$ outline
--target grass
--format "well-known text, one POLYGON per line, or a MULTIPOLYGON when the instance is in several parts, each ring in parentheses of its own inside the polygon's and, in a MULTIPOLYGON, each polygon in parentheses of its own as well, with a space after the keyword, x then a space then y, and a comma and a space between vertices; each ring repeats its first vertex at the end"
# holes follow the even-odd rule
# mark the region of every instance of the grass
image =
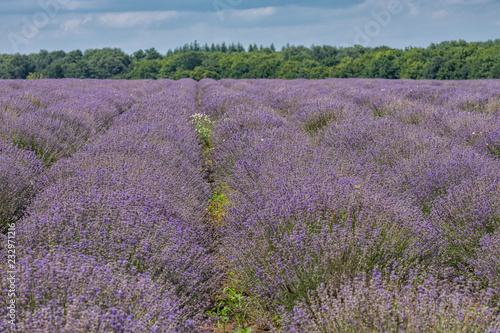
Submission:
POLYGON ((18 147, 18 148, 34 152, 37 157, 46 165, 49 166, 58 160, 57 155, 49 150, 45 143, 41 143, 37 142, 35 138, 24 137, 20 135, 16 135, 14 134, 12 138, 12 142, 14 146, 18 147))
POLYGON ((335 120, 336 116, 333 114, 328 114, 326 115, 320 116, 306 121, 304 125, 303 124, 303 128, 309 135, 313 135, 319 131, 323 128, 328 125, 329 122, 335 120))
POLYGON ((224 225, 224 222, 230 202, 229 197, 227 193, 224 192, 228 190, 222 189, 218 191, 214 191, 214 195, 210 198, 210 202, 207 208, 208 212, 207 214, 212 225, 216 226, 220 226, 224 225))
POLYGON ((215 305, 212 310, 207 312, 207 315, 217 320, 218 327, 223 329, 224 333, 226 332, 226 325, 231 321, 236 321, 238 327, 236 333, 250 333, 252 328, 247 326, 250 322, 251 318, 248 311, 249 307, 249 303, 247 299, 244 295, 240 285, 240 281, 234 278, 234 273, 230 271, 229 276, 232 282, 231 282, 230 286, 224 288, 221 294, 216 296, 216 300, 215 305))

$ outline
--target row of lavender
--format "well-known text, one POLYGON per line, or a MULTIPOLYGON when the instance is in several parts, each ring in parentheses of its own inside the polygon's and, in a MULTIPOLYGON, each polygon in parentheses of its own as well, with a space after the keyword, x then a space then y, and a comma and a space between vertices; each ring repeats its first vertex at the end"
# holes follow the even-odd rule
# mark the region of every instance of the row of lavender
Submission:
MULTIPOLYGON (((53 81, 44 81, 31 87, 29 83, 3 83, 6 99, 1 101, 3 110, 1 164, 6 173, 2 173, 2 199, 10 205, 5 211, 5 221, 17 221, 16 327, 18 331, 63 332, 190 332, 197 331, 205 321, 204 313, 216 290, 219 274, 209 254, 212 244, 212 232, 202 221, 211 191, 204 181, 202 152, 189 118, 196 110, 197 87, 193 80, 126 83, 64 80, 65 87, 53 81), (18 222, 16 214, 24 214, 18 222)), ((6 277, 3 273, 1 292, 4 301, 0 310, 0 332, 13 330, 8 320, 6 277)), ((7 260, 2 260, 2 272, 7 272, 7 260)))
POLYGON ((0 153, 2 154, 0 179, 3 185, 0 189, 0 199, 3 203, 0 207, 0 229, 4 230, 5 224, 17 218, 29 201, 43 185, 44 180, 42 176, 44 166, 49 166, 61 158, 70 156, 91 139, 107 128, 114 118, 132 106, 140 96, 145 94, 148 89, 159 90, 160 86, 153 87, 145 84, 120 83, 111 81, 94 81, 89 84, 83 84, 77 80, 69 80, 59 84, 49 81, 3 81, 0 87, 0 153))
POLYGON ((222 251, 244 287, 254 317, 286 332, 379 331, 500 331, 499 298, 500 277, 500 81, 452 82, 349 80, 297 81, 233 80, 203 80, 201 84, 203 110, 218 123, 211 138, 216 183, 229 188, 231 206, 226 217, 222 251))
MULTIPOLYGON (((266 325, 286 331, 443 331, 456 330, 499 331, 498 296, 500 269, 499 201, 500 95, 498 81, 453 83, 357 80, 294 81, 234 80, 115 82, 65 80, 39 82, 3 81, 0 108, 1 223, 17 222, 18 284, 18 328, 22 331, 125 331, 190 332, 206 325, 204 314, 221 285, 220 267, 228 266, 241 285, 252 316, 266 325), (213 230, 206 218, 212 191, 202 176, 207 164, 211 166, 213 186, 229 195, 230 208, 221 229, 213 230), (189 118, 200 109, 216 123, 215 130, 199 131, 211 153, 204 152, 189 118)), ((0 329, 8 332, 7 307, 1 306, 0 329)), ((1 298, 7 299, 4 283, 1 298)))

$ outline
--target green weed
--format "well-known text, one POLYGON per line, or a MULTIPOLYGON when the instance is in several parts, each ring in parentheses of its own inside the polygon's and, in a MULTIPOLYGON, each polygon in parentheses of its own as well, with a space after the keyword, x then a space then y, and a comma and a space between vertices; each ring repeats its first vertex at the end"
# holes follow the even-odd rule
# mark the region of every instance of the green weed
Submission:
POLYGON ((227 209, 230 203, 229 198, 227 194, 215 191, 210 201, 208 208, 208 212, 209 218, 214 224, 218 226, 223 225, 224 220, 227 213, 227 209))
MULTIPOLYGON (((221 295, 217 295, 216 299, 216 303, 213 309, 207 312, 207 315, 218 320, 217 321, 218 327, 223 328, 224 332, 226 332, 226 325, 229 321, 234 319, 238 325, 237 331, 232 333, 247 333, 251 332, 251 328, 246 326, 248 325, 250 318, 248 311, 249 303, 246 298, 242 293, 240 282, 234 278, 229 287, 225 287, 221 295)), ((230 272, 230 277, 234 276, 234 272, 230 272)))
POLYGON ((305 123, 303 127, 306 132, 311 135, 315 134, 317 132, 323 128, 328 125, 328 123, 336 118, 334 114, 331 114, 327 115, 321 116, 315 119, 309 120, 305 123))

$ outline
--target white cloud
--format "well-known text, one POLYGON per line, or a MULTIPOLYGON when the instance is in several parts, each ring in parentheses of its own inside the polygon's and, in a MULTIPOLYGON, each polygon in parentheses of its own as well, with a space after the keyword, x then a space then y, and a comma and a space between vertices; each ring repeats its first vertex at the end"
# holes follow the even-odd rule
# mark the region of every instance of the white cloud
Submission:
POLYGON ((231 10, 231 16, 241 19, 249 21, 251 21, 270 16, 274 15, 276 12, 276 8, 274 7, 263 7, 265 8, 260 8, 241 10, 231 10))
POLYGON ((384 7, 385 3, 383 1, 379 0, 365 0, 364 2, 353 6, 350 6, 343 10, 355 9, 356 10, 370 10, 374 8, 380 7, 384 7))
MULTIPOLYGON (((163 52, 195 39, 202 43, 240 42, 246 45, 253 43, 268 45, 273 41, 278 48, 288 42, 293 45, 323 45, 350 46, 354 44, 355 31, 354 27, 358 26, 364 31, 368 23, 376 20, 371 13, 386 9, 389 0, 362 0, 346 7, 336 8, 308 6, 308 4, 279 6, 273 5, 253 9, 233 8, 223 11, 226 21, 218 19, 220 12, 213 10, 205 11, 201 8, 192 7, 185 11, 168 11, 154 12, 146 1, 142 6, 146 9, 131 9, 127 12, 120 12, 120 8, 111 6, 111 0, 76 0, 72 8, 82 8, 86 1, 102 8, 95 10, 86 9, 70 11, 61 4, 61 9, 30 43, 23 48, 23 52, 37 52, 41 49, 63 49, 67 51, 78 48, 83 49, 109 46, 120 47, 130 53, 138 49, 154 47, 163 52), (165 40, 160 45, 157 40, 165 40)), ((416 46, 427 46, 432 42, 454 39, 477 40, 494 39, 500 25, 500 0, 492 0, 485 6, 478 4, 489 0, 400 0, 404 8, 400 15, 392 15, 390 25, 384 26, 377 37, 370 38, 369 46, 387 45, 395 47, 416 46), (459 24, 465 19, 470 20, 472 25, 459 24), (451 30, 442 29, 444 25, 449 26, 451 30)), ((17 14, 9 14, 2 11, 10 0, 1 0, 0 5, 0 36, 7 36, 8 32, 21 32, 24 17, 30 21, 33 15, 42 9, 37 6, 38 0, 14 0, 20 3, 32 3, 31 7, 17 14)), ((13 52, 5 37, 5 42, 0 44, 0 52, 13 52)), ((64 0, 69 4, 72 0, 64 0)))
POLYGON ((418 6, 410 2, 408 2, 408 7, 409 5, 410 9, 409 15, 414 17, 419 15, 420 14, 420 10, 418 6))
POLYGON ((171 19, 175 18, 179 16, 179 12, 175 11, 161 11, 157 12, 133 12, 113 13, 109 13, 101 14, 97 17, 100 23, 109 27, 116 28, 125 28, 139 26, 148 26, 152 24, 171 19))
POLYGON ((95 9, 100 8, 103 3, 103 1, 98 1, 90 0, 92 1, 74 0, 58 0, 58 2, 62 4, 64 9, 72 11, 83 9, 95 9))
POLYGON ((447 0, 446 3, 451 4, 484 4, 489 3, 492 1, 490 0, 447 0))
POLYGON ((449 15, 448 11, 443 9, 443 10, 436 11, 432 13, 432 17, 433 19, 437 19, 445 17, 449 15))
POLYGON ((65 21, 60 25, 64 32, 73 32, 77 30, 79 28, 92 20, 92 15, 87 15, 83 18, 76 18, 70 19, 65 21))

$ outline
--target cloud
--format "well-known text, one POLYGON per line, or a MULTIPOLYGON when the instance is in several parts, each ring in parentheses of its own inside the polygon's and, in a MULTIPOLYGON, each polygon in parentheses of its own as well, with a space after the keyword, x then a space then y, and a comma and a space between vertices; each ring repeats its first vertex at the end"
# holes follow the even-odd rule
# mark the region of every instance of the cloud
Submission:
POLYGON ((408 2, 408 5, 410 9, 409 14, 409 15, 414 17, 419 15, 420 14, 420 10, 418 6, 410 2, 408 2))
POLYGON ((446 3, 451 4, 484 4, 489 3, 492 1, 490 0, 447 0, 446 3))
POLYGON ((178 17, 180 13, 176 11, 160 11, 156 12, 134 12, 112 13, 99 14, 98 19, 100 23, 108 27, 115 28, 127 28, 139 26, 149 26, 153 24, 172 19, 178 17))
MULTIPOLYGON (((103 4, 107 1, 85 0, 87 1, 79 0, 55 0, 59 3, 62 4, 62 8, 66 10, 73 11, 83 10, 87 9, 97 9, 102 8, 103 4)), ((44 2, 43 0, 41 1, 44 2)))
POLYGON ((275 14, 276 12, 276 8, 274 7, 266 7, 262 8, 249 9, 241 10, 231 10, 231 16, 237 18, 249 21, 257 20, 262 18, 271 16, 275 14))
POLYGON ((75 18, 64 21, 60 26, 63 30, 65 32, 73 32, 77 30, 82 26, 91 21, 93 17, 92 15, 88 15, 83 18, 75 18))
MULTIPOLYGON (((161 53, 197 39, 201 43, 240 42, 246 45, 253 43, 268 45, 272 42, 279 48, 288 42, 293 45, 327 45, 346 46, 353 45, 356 25, 364 30, 368 23, 376 20, 372 13, 385 9, 390 0, 341 0, 337 2, 322 0, 313 0, 307 3, 296 0, 253 1, 221 0, 224 4, 234 4, 218 11, 213 6, 213 0, 150 0, 141 2, 130 0, 32 0, 1 0, 0 8, 0 52, 12 52, 7 36, 11 32, 21 34, 26 20, 32 21, 34 14, 44 12, 37 2, 57 1, 62 7, 27 45, 21 45, 23 53, 36 52, 41 49, 55 50, 62 49, 66 50, 96 48, 109 46, 120 47, 130 53, 142 48, 156 47, 161 53)), ((381 28, 380 34, 370 40, 369 46, 387 45, 392 47, 425 46, 445 40, 462 39, 472 41, 495 39, 500 23, 500 0, 399 0, 405 9, 400 14, 391 16, 390 24, 381 28)))
POLYGON ((436 11, 432 13, 432 19, 437 19, 445 17, 449 15, 448 11, 443 9, 443 10, 436 11))

